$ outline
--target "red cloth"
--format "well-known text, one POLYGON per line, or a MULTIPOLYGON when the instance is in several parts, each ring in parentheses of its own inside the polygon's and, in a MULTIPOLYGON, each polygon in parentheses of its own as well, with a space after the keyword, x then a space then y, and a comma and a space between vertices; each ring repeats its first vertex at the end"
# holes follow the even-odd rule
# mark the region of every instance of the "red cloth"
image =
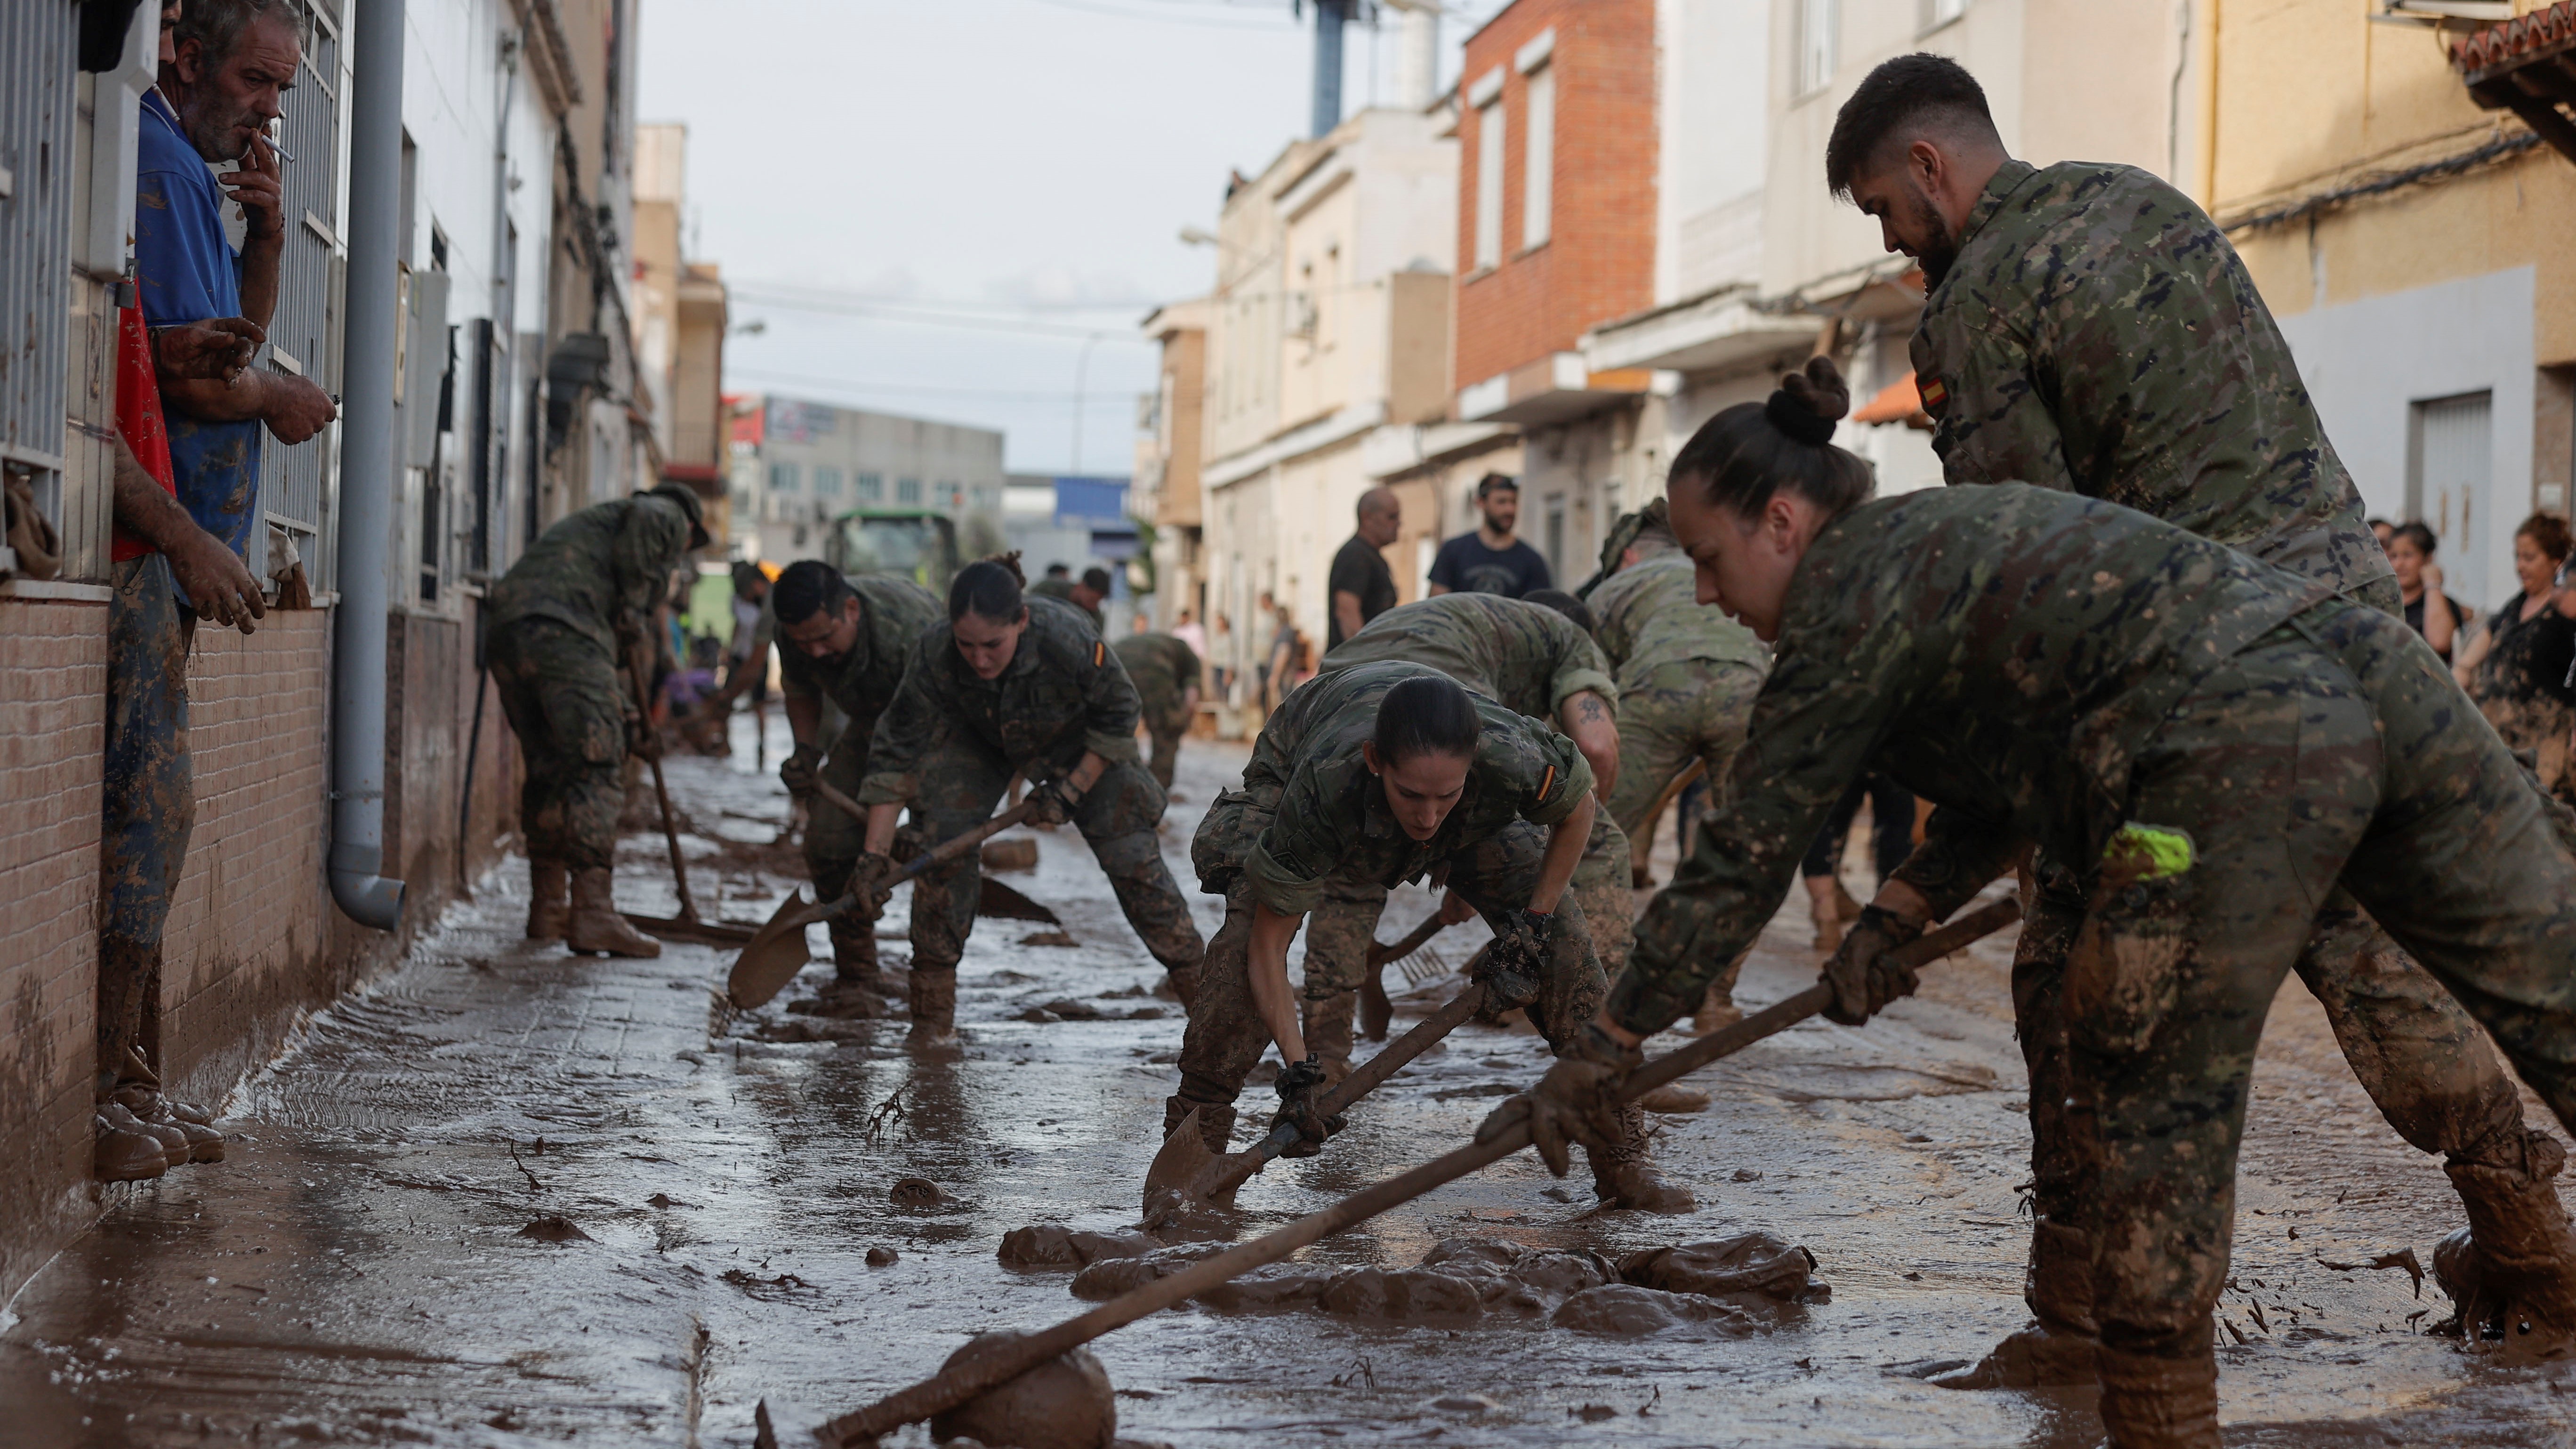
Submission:
MULTIPOLYGON (((118 430, 147 473, 175 498, 175 478, 158 387, 151 343, 139 304, 120 309, 117 369, 116 417, 118 430)), ((118 527, 113 531, 112 560, 122 562, 157 552, 156 548, 118 527)))

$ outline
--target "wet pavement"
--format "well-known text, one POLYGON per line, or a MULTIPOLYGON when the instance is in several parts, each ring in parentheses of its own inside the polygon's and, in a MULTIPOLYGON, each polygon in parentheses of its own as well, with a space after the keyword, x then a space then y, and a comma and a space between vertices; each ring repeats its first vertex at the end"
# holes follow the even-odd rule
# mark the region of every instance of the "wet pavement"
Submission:
MULTIPOLYGON (((745 1445, 757 1400, 823 1417, 923 1377, 974 1331, 1038 1327, 1083 1310, 1066 1271, 1014 1272, 995 1260, 1004 1233, 1040 1221, 1108 1231, 1134 1222, 1182 1024, 1073 832, 1038 832, 1038 867, 1004 877, 1062 914, 1075 946, 1021 945, 1042 926, 982 921, 961 967, 962 1052, 908 1053, 901 1023, 830 1022, 771 1007, 734 1016, 717 996, 729 952, 676 943, 656 962, 579 959, 521 942, 525 866, 495 876, 392 973, 308 1022, 292 1052, 225 1104, 231 1158, 112 1192, 110 1212, 0 1312, 0 1445, 745 1445), (942 1202, 898 1206, 891 1189, 910 1176, 938 1185, 942 1202)), ((1949 1393, 1906 1374, 1927 1361, 1967 1359, 2019 1324, 2027 1138, 2006 985, 2009 946, 1998 940, 1927 972, 1925 992, 1859 1032, 1811 1022, 1688 1079, 1716 1099, 1706 1112, 1660 1118, 1659 1164, 1701 1204, 1682 1219, 1598 1211, 1582 1174, 1558 1184, 1526 1153, 1307 1251, 1307 1263, 1408 1268, 1446 1237, 1610 1254, 1763 1230, 1811 1248, 1832 1298, 1742 1336, 1697 1325, 1623 1338, 1488 1313, 1461 1326, 1391 1324, 1322 1312, 1157 1314, 1094 1345, 1117 1388, 1122 1435, 1180 1446, 1352 1442, 1457 1445, 2091 1446, 2101 1435, 2085 1393, 1949 1393)), ((2320 1014, 2293 981, 2267 1034, 2241 1179, 2234 1286, 2223 1302, 2222 1411, 2232 1445, 2576 1445, 2576 1369, 2506 1369, 2419 1330, 2448 1311, 2437 1290, 2373 1259, 2430 1245, 2458 1219, 2441 1172, 2388 1131, 2339 1060, 2320 1014)), ((1536 1077, 1544 1050, 1534 1035, 1469 1025, 1362 1106, 1324 1158, 1275 1165, 1240 1193, 1247 1237, 1460 1143, 1496 1098, 1536 1077)), ((754 774, 740 762, 671 761, 702 909, 758 921, 793 881, 793 856, 767 847, 785 805, 775 780, 754 774)), ((1759 1006, 1813 980, 1802 908, 1775 921, 1745 971, 1741 1000, 1759 1006)), ((1164 847, 1185 888, 1188 831, 1244 751, 1192 742, 1164 847)), ((635 835, 621 854, 620 903, 650 913, 674 909, 658 835, 635 835)), ((1429 910, 1427 895, 1399 892, 1382 937, 1429 910)), ((1474 925, 1434 947, 1463 961, 1474 925)))

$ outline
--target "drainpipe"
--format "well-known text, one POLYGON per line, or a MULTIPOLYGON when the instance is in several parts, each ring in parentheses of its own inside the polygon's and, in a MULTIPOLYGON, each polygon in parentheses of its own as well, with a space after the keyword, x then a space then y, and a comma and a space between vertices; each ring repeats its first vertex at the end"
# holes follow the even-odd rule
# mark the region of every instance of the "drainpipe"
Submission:
POLYGON ((1331 132, 1341 121, 1345 25, 1355 0, 1317 0, 1316 40, 1312 94, 1312 135, 1318 140, 1331 132))
POLYGON ((405 0, 357 0, 353 63, 343 423, 338 528, 338 612, 333 670, 331 891, 342 913, 365 927, 392 931, 400 922, 405 883, 383 875, 389 552, 393 515, 397 255, 405 0))

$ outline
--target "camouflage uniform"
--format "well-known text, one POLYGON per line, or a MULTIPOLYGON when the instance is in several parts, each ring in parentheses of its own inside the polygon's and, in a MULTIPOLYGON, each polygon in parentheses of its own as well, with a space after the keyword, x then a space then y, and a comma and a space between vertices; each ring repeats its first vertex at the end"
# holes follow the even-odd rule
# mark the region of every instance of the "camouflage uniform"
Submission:
MULTIPOLYGON (((1451 593, 1386 610, 1322 658, 1318 676, 1363 664, 1400 661, 1427 665, 1510 710, 1553 727, 1567 698, 1589 691, 1614 710, 1620 697, 1601 649, 1579 625, 1551 608, 1491 593, 1451 593)), ((1370 975, 1366 960, 1387 895, 1384 886, 1353 878, 1336 878, 1308 922, 1303 994, 1316 1025, 1316 1048, 1330 1061, 1348 1062, 1355 992, 1370 975)), ((1598 812, 1569 893, 1582 907, 1603 972, 1615 972, 1626 960, 1632 903, 1627 840, 1606 809, 1598 812)))
POLYGON ((1072 581, 1044 578, 1028 586, 1026 593, 1033 596, 1050 598, 1068 604, 1088 620, 1095 635, 1106 635, 1106 617, 1098 606, 1083 606, 1074 597, 1075 585, 1072 581))
POLYGON ((530 545, 486 600, 487 658, 508 721, 526 754, 520 818, 532 860, 559 862, 575 871, 611 867, 623 794, 620 773, 637 704, 624 674, 620 639, 644 628, 690 543, 691 522, 679 504, 647 493, 594 505, 560 520, 530 545))
POLYGON ((1171 789, 1180 741, 1190 726, 1190 714, 1184 696, 1200 682, 1201 664, 1196 652, 1185 642, 1169 634, 1149 633, 1128 635, 1112 646, 1137 690, 1143 721, 1152 741, 1151 773, 1167 793, 1171 789))
MULTIPOLYGON (((1703 824, 1693 853, 1641 921, 1630 969, 1611 989, 1609 1011, 1626 1028, 1652 1032, 1692 1006, 1707 978, 1755 937, 1787 891, 1800 857, 1849 781, 1873 766, 1936 803, 1943 831, 1908 863, 1940 912, 1954 909, 2030 842, 2058 861, 2096 862, 2126 823, 2186 832, 2197 853, 2187 872, 2129 884, 2086 869, 2084 937, 2050 987, 2062 995, 2069 1122, 2095 1153, 2092 1278, 2107 1418, 2137 1410, 2123 1375, 2145 1362, 2214 1382, 2209 1313, 2225 1275, 2234 1167, 2256 1039, 2275 992, 2339 878, 2475 1012, 2563 1120, 2576 1113, 2576 869, 2544 802, 2489 730, 2460 727, 2455 687, 2411 630, 2307 580, 2125 509, 2027 486, 1912 494, 1865 504, 1826 526, 1800 564, 1727 808, 1703 824)), ((2187 1423, 2207 1405, 2167 1403, 2187 1423)))
MULTIPOLYGON (((996 680, 979 680, 958 653, 945 618, 911 641, 900 688, 875 724, 859 804, 910 803, 914 823, 934 845, 984 823, 1018 771, 1035 783, 1068 775, 1089 751, 1108 763, 1071 816, 1096 855, 1127 918, 1156 960, 1186 981, 1202 957, 1202 941, 1159 849, 1155 830, 1165 807, 1165 793, 1137 761, 1138 696, 1123 667, 1073 606, 1042 596, 1027 600, 1029 622, 1010 663, 996 680)), ((975 918, 981 862, 972 854, 917 879, 912 902, 912 984, 917 1028, 925 1001, 953 1009, 955 968, 975 918)))
MULTIPOLYGON (((848 654, 821 660, 790 643, 780 653, 784 697, 830 703, 845 723, 828 742, 816 778, 855 799, 868 774, 869 750, 877 720, 898 691, 914 641, 947 621, 941 601, 910 579, 887 575, 844 576, 861 607, 858 633, 848 654)), ((818 899, 831 900, 846 891, 852 871, 864 853, 865 823, 818 799, 812 806, 803 849, 818 899)), ((844 979, 873 980, 876 961, 874 928, 868 921, 843 916, 830 923, 836 962, 844 979)))
POLYGON ((1594 635, 1618 672, 1621 770, 1609 802, 1610 814, 1632 840, 1651 824, 1646 816, 1666 787, 1696 758, 1704 762, 1711 789, 1723 785, 1732 759, 1743 743, 1745 722, 1769 665, 1769 653, 1749 631, 1717 607, 1696 602, 1696 566, 1677 551, 1645 559, 1605 579, 1589 598, 1598 623, 1594 635))
MULTIPOLYGON (((1956 260, 1931 293, 1911 348, 1925 407, 1938 419, 1934 442, 1953 485, 2019 480, 2125 504, 2395 614, 2401 606, 2388 563, 2366 525, 2363 507, 2305 392, 2292 354, 2233 249, 2197 205, 2151 174, 2122 166, 2067 163, 2041 170, 2010 161, 1994 176, 1962 231, 1956 260)), ((2458 1003, 2339 893, 2326 900, 2297 971, 2327 1013, 2349 1061, 2391 1125, 2414 1146, 2458 1162, 2521 1163, 2524 1137, 2515 1091, 2458 1003)), ((2081 871, 2044 853, 2015 971, 2022 1039, 2031 1074, 2037 1219, 2029 1297, 2043 1327, 2089 1333, 2077 1264, 2086 1254, 2082 1146, 2058 1109, 2068 1060, 2059 1005, 2068 949, 2088 906, 2081 871)))
MULTIPOLYGON (((1525 906, 1538 881, 1550 827, 1571 815, 1594 784, 1590 767, 1568 739, 1488 699, 1475 702, 1483 726, 1465 793, 1430 841, 1414 841, 1394 819, 1359 747, 1373 737, 1380 700, 1398 682, 1439 672, 1418 663, 1392 661, 1335 667, 1296 689, 1259 735, 1241 790, 1220 794, 1191 845, 1203 890, 1226 897, 1227 916, 1210 949, 1180 1056, 1180 1091, 1167 1102, 1166 1134, 1196 1109, 1209 1147, 1224 1151, 1242 1082, 1271 1041, 1251 997, 1248 949, 1255 901, 1280 915, 1305 916, 1332 901, 1341 882, 1385 890, 1427 876, 1468 900, 1499 931, 1508 912, 1525 906)), ((1569 889, 1551 917, 1544 977, 1528 1015, 1552 1045, 1563 1043, 1597 1014, 1607 986, 1580 903, 1569 889)), ((1597 1179, 1643 1159, 1642 1113, 1617 1146, 1593 1156, 1597 1179)), ((1309 938, 1308 971, 1314 970, 1315 943, 1309 938)))

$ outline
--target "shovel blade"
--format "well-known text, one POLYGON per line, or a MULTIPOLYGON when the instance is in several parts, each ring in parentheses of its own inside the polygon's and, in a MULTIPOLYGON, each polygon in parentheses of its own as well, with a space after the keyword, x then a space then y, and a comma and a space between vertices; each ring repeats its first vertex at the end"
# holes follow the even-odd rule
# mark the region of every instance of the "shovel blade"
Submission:
POLYGON ((813 907, 794 891, 747 944, 729 972, 728 997, 735 1008, 749 1010, 767 1004, 811 959, 804 932, 813 907))
POLYGON ((1231 1207, 1235 1188, 1258 1167, 1257 1154, 1218 1154, 1208 1150, 1201 1136, 1197 1109, 1193 1108, 1168 1137, 1150 1164, 1143 1191, 1148 1205, 1165 1189, 1202 1204, 1231 1207), (1223 1190, 1211 1193, 1210 1186, 1220 1184, 1223 1190))
POLYGON ((987 875, 981 877, 977 915, 982 918, 1013 919, 1032 921, 1061 926, 1062 922, 1052 910, 1010 886, 987 875))

